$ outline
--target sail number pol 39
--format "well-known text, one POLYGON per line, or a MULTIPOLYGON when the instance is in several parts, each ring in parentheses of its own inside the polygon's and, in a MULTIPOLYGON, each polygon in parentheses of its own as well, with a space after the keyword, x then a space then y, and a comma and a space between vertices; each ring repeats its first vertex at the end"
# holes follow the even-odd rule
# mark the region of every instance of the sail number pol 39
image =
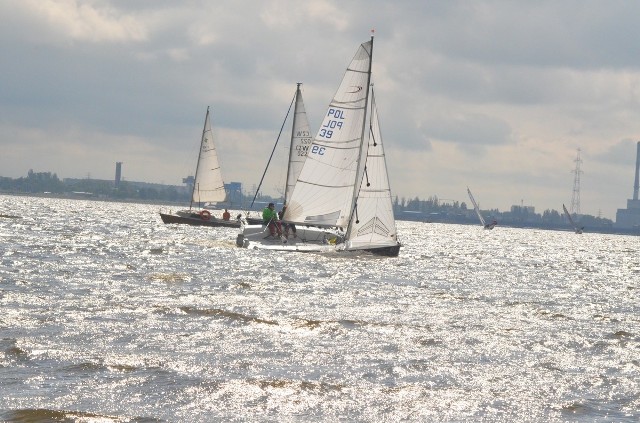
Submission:
POLYGON ((335 108, 329 108, 327 114, 327 119, 324 124, 321 128, 318 134, 320 138, 330 139, 334 135, 334 131, 342 129, 345 118, 345 114, 343 110, 335 108))

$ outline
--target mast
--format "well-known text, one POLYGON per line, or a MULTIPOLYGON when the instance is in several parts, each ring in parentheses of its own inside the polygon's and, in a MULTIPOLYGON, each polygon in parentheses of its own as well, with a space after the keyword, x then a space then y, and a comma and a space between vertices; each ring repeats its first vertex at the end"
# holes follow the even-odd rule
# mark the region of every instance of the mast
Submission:
POLYGON ((209 106, 207 106, 207 110, 204 122, 201 140, 199 151, 194 178, 194 182, 190 202, 190 211, 193 204, 193 200, 196 188, 197 182, 198 170, 200 162, 202 151, 202 144, 204 139, 207 126, 207 123, 209 115, 209 106))
MULTIPOLYGON (((371 44, 369 55, 369 61, 367 79, 367 84, 365 100, 365 112, 363 115, 362 129, 361 133, 360 148, 363 149, 365 140, 365 133, 367 118, 367 108, 369 108, 369 97, 371 80, 373 47, 373 31, 372 29, 371 44)), ((354 216, 357 220, 357 202, 362 180, 356 182, 351 205, 351 216, 347 227, 346 234, 347 238, 350 237, 354 219, 354 216)), ((361 179, 364 173, 363 170, 366 165, 366 155, 360 154, 360 156, 356 172, 356 177, 361 179)))
POLYGON ((291 157, 293 156, 294 152, 295 125, 298 110, 298 99, 300 95, 300 87, 303 83, 297 83, 297 87, 294 102, 295 102, 292 127, 291 138, 288 161, 287 173, 285 183, 285 189, 284 196, 283 205, 286 205, 288 200, 287 195, 288 191, 287 188, 291 171, 291 157))

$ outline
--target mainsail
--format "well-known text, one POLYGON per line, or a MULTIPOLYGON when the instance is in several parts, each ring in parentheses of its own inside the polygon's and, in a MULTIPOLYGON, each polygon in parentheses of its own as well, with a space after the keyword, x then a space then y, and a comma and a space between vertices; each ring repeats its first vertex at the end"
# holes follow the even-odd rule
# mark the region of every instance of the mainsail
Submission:
POLYGON ((297 83, 296 99, 293 119, 288 169, 287 174, 287 180, 285 189, 284 202, 287 203, 292 193, 305 161, 309 147, 312 141, 308 119, 300 88, 301 83, 297 83))
POLYGON ((356 189, 360 187, 363 169, 362 156, 363 137, 369 88, 373 40, 361 44, 347 69, 340 85, 329 106, 321 126, 311 146, 295 187, 289 201, 286 220, 295 223, 328 227, 346 228, 350 221, 356 195, 356 189))
POLYGON ((372 87, 371 92, 371 109, 368 145, 366 149, 366 159, 363 176, 357 199, 355 213, 347 237, 349 241, 349 248, 356 249, 360 247, 376 247, 393 246, 397 244, 397 235, 387 168, 374 92, 372 87))
POLYGON ((482 225, 486 227, 487 226, 485 221, 483 217, 480 212, 478 205, 473 196, 469 188, 467 188, 468 194, 471 201, 474 207, 474 209, 482 225))
POLYGON ((209 114, 209 107, 207 109, 196 170, 193 190, 192 195, 192 202, 197 202, 201 203, 208 202, 221 202, 225 200, 226 194, 219 164, 218 158, 213 139, 209 114))
POLYGON ((579 234, 582 233, 583 228, 578 228, 578 227, 575 223, 571 215, 564 204, 563 203, 563 208, 564 212, 568 219, 574 229, 575 232, 579 234))

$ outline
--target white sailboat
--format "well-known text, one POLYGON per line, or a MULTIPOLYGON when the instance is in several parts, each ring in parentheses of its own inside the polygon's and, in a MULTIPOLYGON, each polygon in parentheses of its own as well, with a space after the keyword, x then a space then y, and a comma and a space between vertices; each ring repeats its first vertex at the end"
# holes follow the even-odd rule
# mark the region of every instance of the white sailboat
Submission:
POLYGON ((383 255, 398 256, 400 247, 397 235, 382 140, 380 134, 377 111, 370 86, 371 77, 373 38, 369 41, 361 44, 346 71, 339 88, 329 106, 321 126, 309 149, 308 154, 290 197, 284 223, 294 224, 298 229, 296 238, 281 239, 244 233, 238 236, 237 244, 244 247, 300 251, 368 251, 383 255), (366 136, 367 110, 371 108, 369 136, 366 136))
POLYGON ((226 193, 212 132, 210 119, 209 106, 207 109, 197 163, 189 210, 178 211, 174 214, 159 213, 164 223, 179 223, 195 225, 240 227, 239 221, 223 219, 222 213, 219 218, 212 215, 211 211, 204 208, 199 210, 193 208, 193 204, 218 203, 225 201, 226 193))
POLYGON ((582 234, 583 232, 584 227, 580 227, 580 228, 576 225, 571 215, 568 211, 565 205, 563 203, 563 207, 564 213, 568 219, 573 228, 575 233, 578 234, 582 234))
POLYGON ((474 207, 474 210, 478 217, 484 229, 490 230, 494 228, 497 224, 497 221, 495 220, 487 224, 479 209, 479 207, 469 188, 470 187, 467 187, 468 195, 474 207))

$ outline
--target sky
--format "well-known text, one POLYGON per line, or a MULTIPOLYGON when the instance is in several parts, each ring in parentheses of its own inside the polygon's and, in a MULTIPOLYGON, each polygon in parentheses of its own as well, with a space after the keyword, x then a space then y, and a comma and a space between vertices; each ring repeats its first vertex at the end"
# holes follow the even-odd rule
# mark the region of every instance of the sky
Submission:
MULTIPOLYGON (((467 185, 483 209, 510 210, 512 205, 534 206, 537 213, 571 206, 580 151, 579 195, 580 212, 611 219, 633 194, 636 144, 640 139, 640 2, 576 0, 505 1, 261 0, 2 0, 0 6, 0 177, 25 177, 29 170, 55 173, 61 178, 114 179, 116 161, 122 162, 124 180, 180 185, 194 171, 206 108, 210 105, 214 137, 225 181, 242 182, 249 193, 259 182, 299 81, 303 83, 302 94, 314 134, 352 57, 374 28, 373 75, 392 191, 398 198, 468 202, 467 185)), ((289 135, 286 123, 261 191, 272 196, 281 193, 286 173, 285 154, 289 135)))

